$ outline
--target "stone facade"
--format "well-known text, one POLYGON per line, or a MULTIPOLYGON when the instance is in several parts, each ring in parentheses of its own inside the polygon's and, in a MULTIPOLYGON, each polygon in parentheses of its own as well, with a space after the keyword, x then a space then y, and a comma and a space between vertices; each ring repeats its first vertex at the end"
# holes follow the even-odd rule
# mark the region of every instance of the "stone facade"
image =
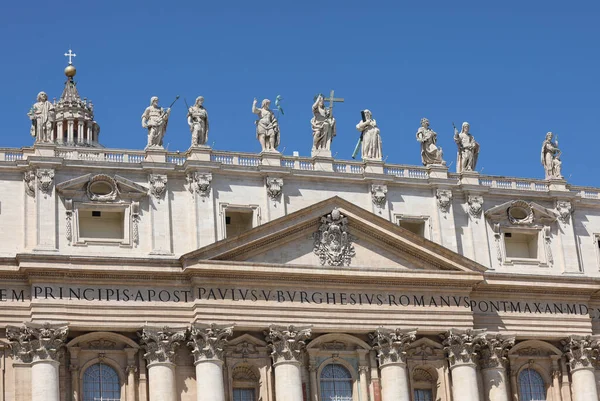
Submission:
POLYGON ((600 190, 573 186, 558 177, 545 180, 484 176, 472 170, 453 175, 442 162, 416 166, 393 165, 366 158, 361 162, 335 160, 322 152, 311 158, 285 156, 273 151, 257 155, 214 150, 207 146, 193 146, 182 155, 151 146, 143 152, 94 148, 97 135, 85 126, 66 133, 66 141, 36 141, 34 146, 0 151, 0 400, 86 401, 91 398, 87 384, 93 369, 103 367, 113 372, 118 386, 111 398, 129 401, 237 400, 241 389, 261 401, 324 401, 330 372, 347 372, 346 399, 369 401, 413 400, 421 391, 440 401, 521 401, 524 375, 536 375, 547 401, 596 401, 600 372, 600 190))

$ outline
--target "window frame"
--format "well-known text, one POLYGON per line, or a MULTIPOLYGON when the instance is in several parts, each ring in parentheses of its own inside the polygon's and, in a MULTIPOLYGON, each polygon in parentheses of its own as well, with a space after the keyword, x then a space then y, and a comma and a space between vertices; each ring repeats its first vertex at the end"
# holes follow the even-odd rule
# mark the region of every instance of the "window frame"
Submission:
POLYGON ((72 223, 73 224, 71 245, 76 246, 101 245, 116 245, 127 248, 133 247, 132 236, 132 228, 134 223, 133 218, 133 208, 131 203, 125 203, 103 204, 87 202, 74 202, 72 213, 72 223), (116 213, 123 213, 123 238, 117 239, 113 239, 86 237, 81 237, 80 228, 79 214, 84 211, 101 211, 116 213))
MULTIPOLYGON (((517 383, 519 398, 519 400, 526 401, 548 401, 548 384, 544 378, 544 375, 542 374, 536 369, 532 366, 525 366, 518 372, 517 379, 517 383), (521 383, 522 376, 526 371, 530 371, 534 372, 540 379, 543 386, 544 400, 540 400, 534 399, 530 400, 526 400, 523 395, 522 388, 522 381, 521 383)), ((531 386, 530 389, 531 391, 531 386)))
MULTIPOLYGON (((92 368, 98 365, 107 367, 113 370, 117 379, 117 386, 119 394, 119 401, 124 401, 124 385, 125 383, 123 378, 118 367, 115 366, 111 363, 104 359, 95 359, 89 362, 92 362, 85 365, 83 369, 81 369, 80 380, 80 396, 82 401, 86 401, 85 388, 86 381, 85 380, 87 371, 92 368)), ((108 400, 115 400, 113 397, 108 400)))
POLYGON ((329 401, 322 399, 322 393, 321 378, 323 370, 329 365, 334 364, 339 365, 343 367, 349 372, 351 380, 352 386, 352 401, 358 401, 359 394, 358 396, 359 389, 358 386, 358 376, 353 366, 346 360, 340 357, 334 358, 329 358, 321 362, 316 372, 317 376, 317 392, 319 401, 329 401))
POLYGON ((507 266, 520 265, 532 265, 542 267, 549 267, 550 265, 548 255, 550 251, 549 245, 550 237, 550 231, 549 227, 541 226, 526 227, 504 226, 500 226, 498 232, 500 247, 502 259, 502 264, 507 266), (506 233, 515 234, 535 235, 537 238, 536 240, 537 258, 509 257, 507 254, 506 233))
POLYGON ((423 237, 428 240, 431 240, 432 236, 432 231, 431 220, 430 216, 422 215, 395 214, 394 217, 395 224, 401 227, 400 224, 401 221, 413 222, 424 223, 423 237))
POLYGON ((258 227, 261 223, 261 210, 259 205, 253 204, 244 205, 242 204, 232 204, 223 202, 219 204, 220 225, 219 223, 220 230, 218 231, 219 240, 227 239, 227 230, 226 217, 228 211, 233 212, 245 212, 252 211, 252 229, 258 227))

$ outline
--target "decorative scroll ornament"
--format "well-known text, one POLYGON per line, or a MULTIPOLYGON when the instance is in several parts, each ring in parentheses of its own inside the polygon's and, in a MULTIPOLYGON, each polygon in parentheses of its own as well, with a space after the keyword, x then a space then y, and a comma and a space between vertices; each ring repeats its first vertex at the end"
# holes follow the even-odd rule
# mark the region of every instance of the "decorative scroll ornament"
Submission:
POLYGON ((352 258, 355 256, 355 250, 352 244, 354 238, 348 231, 348 219, 335 207, 332 212, 326 216, 320 218, 321 224, 317 232, 313 234, 314 242, 314 246, 313 251, 319 258, 321 265, 336 266, 349 266, 352 258))
POLYGON ((190 346, 196 362, 207 360, 223 360, 225 346, 229 337, 233 334, 233 325, 216 325, 218 324, 204 325, 196 324, 191 326, 190 337, 191 341, 188 342, 188 346, 190 346))
POLYGON ((113 201, 117 198, 118 194, 118 187, 116 181, 111 177, 107 175, 103 174, 99 174, 90 178, 86 186, 86 192, 89 199, 93 201, 100 201, 102 202, 113 201))
POLYGON ((186 178, 188 183, 188 189, 192 194, 197 193, 201 196, 203 201, 210 193, 211 188, 212 174, 210 173, 193 172, 187 174, 186 178))
POLYGON ((311 326, 298 327, 291 325, 286 327, 284 326, 271 325, 268 332, 265 332, 266 339, 272 351, 271 353, 274 363, 289 361, 302 362, 302 353, 305 347, 305 342, 311 335, 311 326))
POLYGON ((369 334, 373 347, 378 353, 379 365, 381 366, 390 363, 406 362, 407 350, 408 346, 416 339, 416 335, 417 329, 407 329, 403 330, 399 329, 389 329, 380 327, 374 333, 369 334))
POLYGON ((11 343, 13 354, 19 360, 27 363, 40 360, 58 360, 65 343, 68 333, 68 327, 65 325, 55 325, 48 323, 41 324, 35 323, 25 323, 22 327, 7 326, 6 335, 11 343))
POLYGON ((131 204, 132 227, 132 237, 134 243, 139 244, 139 223, 141 219, 140 215, 140 211, 139 202, 135 201, 131 204))
POLYGON ((54 170, 48 169, 38 169, 37 172, 38 183, 38 187, 43 193, 48 194, 52 193, 53 180, 55 175, 54 170))
POLYGON ((379 213, 385 207, 387 191, 388 191, 387 185, 373 184, 372 183, 371 188, 372 202, 380 209, 379 213))
POLYGON ((270 177, 266 177, 266 183, 267 193, 270 199, 274 202, 280 199, 282 192, 283 183, 283 179, 279 178, 270 177))
POLYGON ((478 217, 481 215, 483 208, 483 197, 479 195, 469 195, 467 200, 468 206, 468 212, 470 216, 474 217, 478 217))
POLYGON ((574 335, 569 337, 565 340, 562 340, 561 343, 569 364, 571 371, 583 368, 591 367, 593 360, 597 357, 600 350, 600 339, 596 336, 584 336, 574 335))
POLYGON ((72 199, 66 199, 65 201, 66 217, 66 225, 65 229, 66 234, 66 238, 68 242, 68 245, 70 245, 72 240, 72 233, 73 225, 72 221, 73 215, 73 203, 72 199))
POLYGON ((559 215, 559 219, 564 223, 568 223, 570 217, 573 212, 573 207, 571 202, 567 201, 557 201, 556 204, 556 209, 559 215))
POLYGON ((155 198, 159 199, 163 198, 166 192, 167 186, 167 175, 151 174, 149 178, 150 188, 150 192, 155 198))
POLYGON ((177 349, 185 339, 187 330, 183 329, 175 331, 166 326, 161 328, 155 327, 149 327, 147 326, 143 328, 141 333, 138 333, 142 345, 146 352, 143 357, 149 362, 147 363, 160 362, 169 362, 174 363, 175 354, 177 349))
POLYGON ((451 204, 452 200, 452 195, 453 197, 451 190, 439 189, 436 192, 436 198, 439 209, 444 213, 447 213, 451 204))
POLYGON ((510 348, 514 346, 515 342, 514 336, 507 336, 500 334, 493 335, 489 334, 482 338, 480 351, 481 357, 481 366, 483 369, 490 368, 506 368, 508 363, 508 352, 510 348))
POLYGON ((35 189, 36 175, 35 171, 31 170, 24 172, 24 177, 25 191, 28 196, 35 197, 35 189))
POLYGON ((451 329, 441 336, 444 340, 443 343, 445 351, 448 353, 448 359, 451 366, 462 364, 466 364, 475 363, 482 343, 485 341, 485 329, 480 329, 476 330, 470 329, 463 330, 457 329, 451 329))

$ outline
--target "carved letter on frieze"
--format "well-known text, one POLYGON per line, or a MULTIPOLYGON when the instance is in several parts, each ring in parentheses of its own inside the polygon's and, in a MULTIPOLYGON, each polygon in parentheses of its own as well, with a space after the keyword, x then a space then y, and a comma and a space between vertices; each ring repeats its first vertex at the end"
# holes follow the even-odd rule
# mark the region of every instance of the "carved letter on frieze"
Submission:
POLYGON ((319 257, 321 265, 336 266, 349 266, 352 258, 355 256, 355 250, 352 243, 355 238, 348 232, 348 220, 336 207, 331 213, 321 218, 320 222, 320 226, 317 232, 313 234, 314 244, 313 252, 319 257))
POLYGON ((483 369, 492 368, 506 368, 508 363, 508 353, 510 349, 515 344, 515 340, 514 336, 508 336, 500 334, 489 334, 481 338, 480 352, 481 356, 481 366, 483 369))
POLYGON ((599 336, 586 336, 575 335, 569 336, 566 340, 562 340, 563 350, 568 360, 571 371, 578 369, 592 367, 592 362, 598 357, 600 350, 600 340, 599 336))
POLYGON ((380 327, 373 333, 369 335, 373 347, 377 352, 380 367, 386 364, 391 363, 406 363, 406 351, 408 347, 416 338, 417 329, 407 329, 403 330, 399 329, 389 329, 380 327))
POLYGON ((173 330, 166 326, 160 328, 147 326, 143 328, 141 333, 138 333, 142 345, 146 352, 144 356, 148 363, 159 362, 167 362, 174 363, 175 353, 178 347, 185 341, 187 329, 183 329, 173 330))
POLYGON ((442 334, 444 348, 448 355, 448 359, 451 367, 462 364, 469 364, 473 363, 477 360, 478 352, 485 337, 485 329, 480 329, 476 330, 470 329, 463 330, 459 329, 449 329, 443 336, 442 334))
POLYGON ((156 199, 160 199, 164 197, 167 187, 167 175, 151 174, 149 178, 150 188, 150 192, 156 199))
POLYGON ((483 202, 483 197, 479 195, 469 195, 467 200, 468 206, 468 211, 470 216, 474 217, 478 217, 480 216, 482 212, 483 202))
POLYGON ((6 335, 11 343, 13 354, 17 359, 23 362, 29 362, 41 360, 58 360, 60 353, 65 345, 65 343, 68 333, 68 326, 61 324, 54 324, 46 323, 42 324, 29 322, 20 327, 7 326, 6 335))
POLYGON ((36 175, 35 171, 32 170, 24 172, 24 178, 25 190, 27 195, 33 197, 35 197, 35 189, 36 175))
POLYGON ((191 348, 196 362, 207 360, 218 360, 223 361, 224 349, 228 339, 233 333, 233 325, 221 325, 213 324, 209 325, 195 324, 191 326, 190 335, 190 340, 187 345, 191 348))
POLYGON ((188 189, 192 194, 197 193, 201 196, 203 202, 205 199, 210 194, 212 177, 211 173, 192 172, 187 174, 186 178, 188 183, 188 189))
POLYGON ((451 190, 439 189, 436 192, 436 198, 439 209, 444 213, 448 212, 451 204, 452 198, 452 194, 451 190))
POLYGON ((372 201, 379 209, 380 214, 382 209, 385 207, 386 199, 386 195, 388 190, 386 185, 376 184, 371 184, 371 188, 372 201))
POLYGON ((266 177, 266 185, 267 193, 269 197, 274 203, 279 200, 282 194, 283 180, 284 179, 271 177, 266 177))
POLYGON ((305 342, 311 335, 311 326, 296 327, 292 325, 288 326, 281 326, 271 325, 268 332, 265 332, 266 339, 271 349, 271 354, 274 363, 289 361, 296 362, 302 362, 302 354, 305 347, 305 342))
POLYGON ((38 184, 38 188, 46 195, 51 194, 53 186, 53 180, 55 175, 54 170, 48 169, 38 169, 37 172, 38 184))
POLYGON ((564 223, 568 223, 570 217, 573 212, 573 210, 572 203, 568 201, 557 201, 556 204, 556 209, 559 215, 559 219, 564 223))

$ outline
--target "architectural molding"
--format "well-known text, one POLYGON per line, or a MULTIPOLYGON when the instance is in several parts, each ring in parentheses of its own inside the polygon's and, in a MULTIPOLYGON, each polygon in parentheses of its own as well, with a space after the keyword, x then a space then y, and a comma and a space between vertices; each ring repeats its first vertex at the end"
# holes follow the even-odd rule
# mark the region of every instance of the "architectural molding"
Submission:
POLYGON ((480 353, 481 357, 480 361, 482 369, 495 368, 506 368, 508 364, 508 353, 511 347, 513 347, 515 343, 515 337, 501 334, 493 334, 489 333, 482 337, 480 347, 480 353))
POLYGON ((145 326, 139 334, 140 340, 142 346, 146 352, 143 356, 149 364, 159 362, 167 362, 174 363, 175 354, 177 349, 186 340, 187 329, 172 329, 167 326, 157 327, 145 326))
POLYGON ((64 324, 39 323, 27 322, 21 327, 7 326, 6 331, 6 337, 10 341, 14 357, 19 361, 27 363, 42 360, 53 360, 57 361, 64 346, 69 331, 68 326, 64 324))
POLYGON ((265 332, 267 342, 271 350, 271 354, 274 363, 287 362, 297 362, 301 363, 303 360, 303 352, 306 345, 305 340, 309 339, 311 335, 311 326, 283 326, 271 325, 268 332, 265 332))
POLYGON ((369 334, 373 347, 377 352, 380 367, 392 363, 406 363, 407 350, 409 346, 416 338, 417 329, 392 329, 380 327, 374 333, 369 334))
POLYGON ((461 330, 463 329, 450 329, 444 334, 442 336, 444 348, 448 355, 448 359, 451 367, 463 364, 473 364, 476 362, 481 345, 485 340, 486 329, 480 329, 476 330, 472 329, 461 330))
POLYGON ((205 360, 214 360, 223 361, 224 353, 224 349, 228 339, 233 333, 233 325, 223 325, 211 324, 209 325, 196 323, 191 326, 190 333, 190 340, 187 344, 191 348, 196 363, 205 360))
POLYGON ((600 352, 600 336, 585 336, 573 335, 564 340, 561 340, 567 361, 567 362, 572 372, 573 371, 584 368, 593 368, 592 362, 596 359, 600 352))

